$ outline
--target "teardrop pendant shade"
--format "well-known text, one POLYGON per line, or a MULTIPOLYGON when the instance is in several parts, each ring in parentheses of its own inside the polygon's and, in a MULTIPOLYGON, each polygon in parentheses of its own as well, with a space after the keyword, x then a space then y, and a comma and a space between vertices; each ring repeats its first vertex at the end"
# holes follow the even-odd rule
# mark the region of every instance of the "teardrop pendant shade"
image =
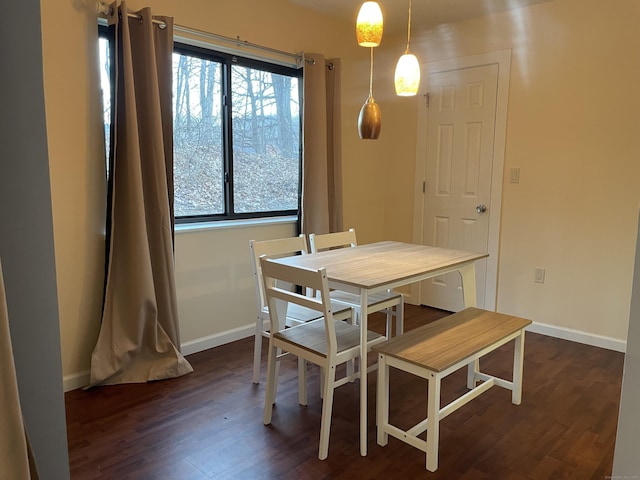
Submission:
POLYGON ((383 33, 383 19, 382 12, 378 3, 374 1, 366 1, 361 5, 356 22, 356 32, 357 42, 360 46, 367 47, 376 47, 380 45, 383 33))
POLYGON ((419 89, 420 81, 420 68, 418 60, 416 56, 407 52, 399 58, 396 67, 394 78, 395 89, 398 96, 412 96, 416 95, 419 89))
POLYGON ((370 95, 360 110, 358 121, 358 131, 361 139, 378 139, 381 129, 381 112, 380 108, 373 97, 370 95))

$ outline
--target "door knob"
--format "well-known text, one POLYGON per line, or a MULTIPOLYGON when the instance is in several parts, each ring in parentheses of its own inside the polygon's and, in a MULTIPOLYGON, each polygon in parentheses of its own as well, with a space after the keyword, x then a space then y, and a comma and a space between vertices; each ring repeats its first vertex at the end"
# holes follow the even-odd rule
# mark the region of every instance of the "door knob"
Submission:
POLYGON ((486 205, 482 204, 478 204, 476 208, 477 213, 482 214, 485 212, 486 212, 487 208, 486 205))

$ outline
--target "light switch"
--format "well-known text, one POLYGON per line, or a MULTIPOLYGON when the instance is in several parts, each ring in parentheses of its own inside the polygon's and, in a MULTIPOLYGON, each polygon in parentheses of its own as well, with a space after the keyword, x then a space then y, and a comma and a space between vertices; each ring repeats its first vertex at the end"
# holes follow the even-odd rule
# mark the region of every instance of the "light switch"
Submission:
POLYGON ((511 168, 510 171, 510 183, 514 183, 515 184, 519 183, 520 173, 520 169, 518 168, 511 168))

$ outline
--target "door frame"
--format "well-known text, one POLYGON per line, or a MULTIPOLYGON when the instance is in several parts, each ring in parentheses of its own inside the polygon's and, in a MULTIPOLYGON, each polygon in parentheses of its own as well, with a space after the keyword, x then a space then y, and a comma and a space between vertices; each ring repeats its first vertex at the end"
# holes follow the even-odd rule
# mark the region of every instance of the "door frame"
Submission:
MULTIPOLYGON (((511 49, 497 51, 421 64, 425 79, 417 95, 424 98, 429 90, 429 74, 494 64, 498 64, 498 77, 494 142, 492 168, 488 240, 488 253, 485 283, 485 309, 494 311, 497 303, 497 291, 501 209, 506 139, 507 115, 511 57, 511 49)), ((428 114, 427 101, 418 101, 417 136, 414 196, 413 243, 423 244, 424 200, 423 186, 426 179, 426 131, 428 123, 428 114)), ((419 283, 411 286, 411 303, 420 304, 422 299, 421 287, 419 283)))

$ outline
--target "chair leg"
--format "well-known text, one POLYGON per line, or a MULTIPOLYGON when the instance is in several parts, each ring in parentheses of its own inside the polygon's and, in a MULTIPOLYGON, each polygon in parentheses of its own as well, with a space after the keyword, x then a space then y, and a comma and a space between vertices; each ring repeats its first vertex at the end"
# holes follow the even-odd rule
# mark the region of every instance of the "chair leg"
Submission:
POLYGON ((399 304, 395 307, 396 319, 396 336, 404 333, 404 299, 402 298, 399 304))
POLYGON ((390 339, 392 335, 393 321, 393 311, 391 307, 390 307, 386 309, 385 308, 386 314, 386 339, 390 339))
POLYGON ((298 380, 299 402, 300 405, 307 405, 307 384, 306 377, 307 363, 305 359, 301 357, 298 357, 298 380))
POLYGON ((272 398, 272 404, 275 404, 275 400, 277 393, 279 373, 280 363, 280 359, 282 354, 282 350, 280 348, 276 348, 275 351, 276 351, 275 372, 274 374, 275 380, 273 387, 272 398))
MULTIPOLYGON (((352 377, 349 383, 354 383, 355 379, 354 375, 356 371, 356 360, 354 359, 346 362, 346 375, 352 377)), ((360 315, 360 308, 354 308, 352 318, 352 324, 360 325, 361 321, 360 315)))
POLYGON ((253 384, 259 384, 261 361, 262 342, 263 322, 259 316, 256 322, 254 352, 253 377, 253 384))
POLYGON ((335 365, 331 365, 325 369, 325 379, 323 387, 324 394, 322 411, 319 447, 319 459, 322 460, 326 459, 328 455, 328 450, 332 412, 333 396, 335 385, 335 379, 336 369, 335 365))
POLYGON ((266 426, 271 423, 272 411, 273 405, 275 401, 276 388, 278 373, 277 365, 279 362, 277 358, 277 349, 273 347, 270 338, 267 371, 267 385, 265 395, 265 402, 264 409, 263 422, 266 426))

